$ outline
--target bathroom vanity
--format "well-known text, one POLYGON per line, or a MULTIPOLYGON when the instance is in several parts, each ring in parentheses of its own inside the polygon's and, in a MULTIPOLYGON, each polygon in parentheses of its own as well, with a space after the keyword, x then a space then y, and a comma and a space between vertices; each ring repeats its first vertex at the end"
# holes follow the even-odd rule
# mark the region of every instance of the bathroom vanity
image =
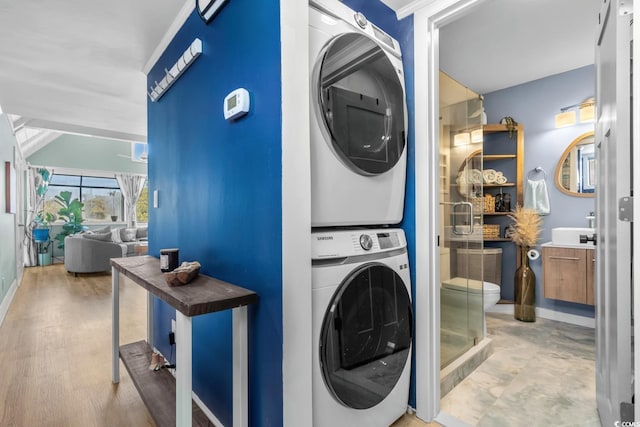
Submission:
POLYGON ((542 245, 543 285, 544 298, 553 299, 590 305, 594 305, 595 246, 591 245, 561 245, 549 243, 542 245))

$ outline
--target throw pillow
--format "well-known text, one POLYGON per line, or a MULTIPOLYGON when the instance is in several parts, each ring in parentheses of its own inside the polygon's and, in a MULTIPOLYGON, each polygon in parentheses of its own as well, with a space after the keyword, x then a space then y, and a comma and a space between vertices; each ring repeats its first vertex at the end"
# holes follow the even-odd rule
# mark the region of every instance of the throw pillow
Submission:
POLYGON ((148 236, 148 227, 141 227, 136 229, 136 238, 139 239, 145 238, 145 240, 148 236))
POLYGON ((120 235, 122 242, 131 242, 136 240, 136 229, 134 228, 122 228, 123 229, 120 229, 121 233, 120 235))
POLYGON ((102 241, 110 242, 111 240, 111 232, 107 232, 105 233, 97 233, 85 234, 84 233, 83 238, 102 241))
POLYGON ((111 232, 111 226, 109 225, 106 226, 104 226, 104 227, 92 230, 91 229, 92 233, 102 233, 111 232))
POLYGON ((113 229, 115 230, 111 230, 111 241, 115 243, 122 243, 121 234, 121 229, 113 229))

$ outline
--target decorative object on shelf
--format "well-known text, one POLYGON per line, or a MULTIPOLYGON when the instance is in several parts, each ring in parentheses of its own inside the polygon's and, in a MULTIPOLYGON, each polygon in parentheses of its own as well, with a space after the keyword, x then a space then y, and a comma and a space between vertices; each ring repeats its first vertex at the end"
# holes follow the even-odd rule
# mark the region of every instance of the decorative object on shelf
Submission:
POLYGON ((178 59, 175 63, 169 70, 165 69, 165 75, 159 82, 155 81, 155 86, 152 86, 148 95, 151 101, 154 102, 158 101, 163 95, 198 57, 199 57, 202 52, 202 42, 200 39, 196 38, 178 59))
POLYGON ((514 276, 515 297, 514 310, 514 317, 518 320, 528 322, 535 322, 535 294, 536 278, 534 273, 529 266, 528 252, 538 241, 541 229, 541 218, 534 210, 518 206, 513 214, 509 217, 514 220, 514 230, 511 236, 511 240, 519 246, 520 260, 520 264, 517 269, 514 276))
POLYGON ((198 276, 201 267, 200 262, 194 261, 192 262, 184 262, 178 267, 172 271, 164 273, 165 279, 167 283, 171 286, 179 286, 187 284, 193 280, 194 278, 198 276))
POLYGON ((500 193, 495 196, 495 212, 510 212, 511 208, 511 193, 503 193, 501 187, 500 193))
POLYGON ((509 239, 511 239, 515 231, 514 225, 510 224, 509 225, 505 227, 504 234, 504 238, 509 239))
POLYGON ((486 213, 494 213, 495 211, 495 197, 494 197, 490 194, 485 194, 484 199, 484 203, 483 212, 486 213))
POLYGON ((219 13, 223 6, 227 4, 229 0, 196 0, 196 8, 200 17, 201 17, 206 24, 209 24, 213 19, 219 13))
POLYGON ((471 197, 470 200, 472 204, 472 208, 475 215, 475 213, 483 212, 484 210, 484 201, 485 201, 484 197, 471 197))
POLYGON ((492 184, 496 182, 497 174, 497 172, 493 169, 485 169, 481 172, 483 173, 484 183, 488 184, 492 184))
POLYGON ((509 138, 512 139, 516 135, 517 127, 518 123, 511 117, 510 116, 506 116, 500 120, 500 124, 505 125, 507 129, 509 138))
POLYGON ((174 270, 178 267, 179 261, 179 248, 172 248, 170 249, 160 249, 160 267, 162 272, 170 272, 174 270))
POLYGON ((501 185, 506 184, 508 181, 508 179, 500 172, 496 177, 495 183, 501 185))
POLYGON ((486 239, 498 239, 500 236, 500 225, 498 224, 483 224, 483 238, 486 239))
POLYGON ((471 169, 470 173, 471 177, 470 179, 471 183, 476 184, 481 184, 484 180, 482 172, 478 169, 471 169))

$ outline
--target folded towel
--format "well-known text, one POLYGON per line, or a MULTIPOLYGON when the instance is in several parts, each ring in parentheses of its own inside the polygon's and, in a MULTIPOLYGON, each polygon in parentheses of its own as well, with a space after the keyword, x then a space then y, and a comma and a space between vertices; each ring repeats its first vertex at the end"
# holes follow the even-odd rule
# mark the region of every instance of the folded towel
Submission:
POLYGON ((545 180, 543 179, 534 181, 527 179, 525 184, 524 201, 524 207, 534 209, 539 215, 548 215, 550 212, 550 203, 545 180))

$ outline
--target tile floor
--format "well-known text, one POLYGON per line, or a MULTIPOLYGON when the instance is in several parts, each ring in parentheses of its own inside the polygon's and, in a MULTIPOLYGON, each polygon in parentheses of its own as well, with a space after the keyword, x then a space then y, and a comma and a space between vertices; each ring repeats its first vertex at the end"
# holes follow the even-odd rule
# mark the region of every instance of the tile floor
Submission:
POLYGON ((516 321, 511 315, 490 313, 487 317, 488 333, 493 340, 494 352, 487 360, 442 399, 441 406, 442 410, 473 426, 508 427, 520 425, 535 426, 600 426, 596 407, 595 388, 595 335, 592 329, 539 318, 534 324, 516 321))

